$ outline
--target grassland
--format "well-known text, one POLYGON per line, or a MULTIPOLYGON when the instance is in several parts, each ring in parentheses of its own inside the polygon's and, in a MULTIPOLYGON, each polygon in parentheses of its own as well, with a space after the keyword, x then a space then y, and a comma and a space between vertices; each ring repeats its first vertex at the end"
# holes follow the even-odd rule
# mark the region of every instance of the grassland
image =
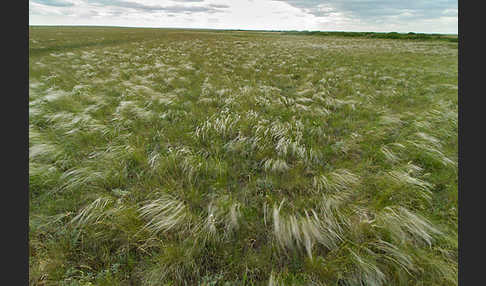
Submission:
POLYGON ((436 34, 414 33, 415 32, 406 33, 388 32, 390 33, 370 32, 335 32, 313 31, 286 31, 282 34, 297 35, 329 36, 350 37, 368 38, 373 39, 393 39, 412 40, 429 41, 442 40, 440 41, 458 42, 458 36, 451 34, 436 34))
POLYGON ((30 285, 457 285, 457 196, 457 94, 458 56, 457 43, 445 41, 400 40, 247 32, 75 27, 29 27, 29 180, 30 210, 29 219, 30 285))

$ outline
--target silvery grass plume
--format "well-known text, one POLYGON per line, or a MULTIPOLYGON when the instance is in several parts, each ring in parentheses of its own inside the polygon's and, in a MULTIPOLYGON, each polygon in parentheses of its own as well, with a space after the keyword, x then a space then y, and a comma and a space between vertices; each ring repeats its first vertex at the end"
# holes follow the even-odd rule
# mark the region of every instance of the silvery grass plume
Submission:
POLYGON ((295 105, 295 100, 292 98, 291 97, 279 96, 277 99, 277 101, 278 103, 287 107, 291 107, 295 105))
MULTIPOLYGON (((304 96, 308 96, 315 92, 314 86, 313 88, 312 86, 310 87, 300 91, 296 92, 296 95, 299 96, 296 101, 304 103, 311 102, 313 100, 304 96)), ((310 83, 311 85, 313 84, 311 83, 310 83)))
POLYGON ((206 214, 192 230, 196 237, 196 240, 200 239, 204 242, 211 241, 221 241, 229 238, 239 229, 241 217, 242 217, 240 209, 241 206, 238 202, 228 203, 232 200, 224 196, 215 201, 211 201, 208 205, 206 214))
POLYGON ((56 167, 50 164, 46 164, 38 163, 30 161, 29 164, 29 176, 38 176, 47 177, 52 173, 56 172, 57 171, 56 167))
POLYGON ((154 234, 162 233, 166 233, 171 230, 178 231, 183 231, 188 229, 191 216, 188 209, 186 207, 183 202, 167 194, 163 194, 160 198, 147 203, 139 209, 140 215, 143 219, 150 220, 143 226, 154 234))
POLYGON ((387 161, 391 163, 396 163, 400 161, 400 157, 395 154, 392 150, 385 145, 383 145, 380 149, 380 151, 384 156, 387 161))
MULTIPOLYGON (((128 158, 134 151, 135 150, 132 146, 123 144, 119 144, 121 145, 110 144, 105 148, 99 151, 95 151, 91 152, 88 156, 89 159, 96 159, 101 161, 108 160, 110 161, 115 160, 124 160, 128 158)), ((117 138, 122 140, 123 135, 117 138)))
POLYGON ((313 137, 315 137, 316 141, 318 140, 329 141, 330 137, 326 134, 325 130, 326 129, 317 122, 313 122, 313 126, 308 127, 308 133, 313 137))
POLYGON ((157 149, 153 149, 148 155, 148 156, 147 160, 149 165, 152 169, 156 169, 159 165, 160 160, 161 156, 158 150, 157 149))
POLYGON ((85 187, 90 185, 102 183, 105 177, 105 174, 101 172, 97 172, 92 169, 88 167, 82 167, 80 168, 73 168, 65 172, 61 175, 60 180, 62 182, 61 190, 65 190, 72 191, 82 187, 85 187))
POLYGON ((29 160, 37 160, 53 162, 57 159, 62 155, 62 151, 57 145, 49 143, 37 143, 39 144, 35 144, 29 148, 29 160))
POLYGON ((119 239, 124 240, 127 238, 126 227, 127 220, 132 218, 133 209, 122 202, 122 198, 116 200, 109 197, 100 197, 81 209, 78 213, 68 224, 74 227, 76 237, 80 234, 79 230, 86 230, 90 232, 88 235, 96 239, 111 243, 119 239), (124 230, 121 235, 118 230, 124 230))
POLYGON ((36 130, 34 126, 31 123, 29 126, 29 144, 37 144, 42 142, 42 137, 40 132, 36 130))
POLYGON ((73 214, 70 212, 65 212, 56 215, 48 216, 39 216, 33 217, 29 219, 29 228, 33 231, 46 230, 50 226, 59 227, 59 225, 55 225, 56 223, 61 222, 61 225, 65 225, 64 224, 63 220, 67 218, 73 214))
POLYGON ((348 154, 350 150, 357 150, 359 147, 358 143, 361 137, 362 137, 359 133, 353 132, 350 136, 350 137, 340 140, 336 142, 331 146, 335 153, 348 154))
POLYGON ((163 245, 162 250, 163 255, 155 256, 155 264, 143 272, 142 285, 167 285, 167 281, 179 281, 179 285, 205 285, 197 283, 202 277, 201 270, 205 268, 205 265, 200 265, 196 259, 195 255, 199 251, 195 248, 186 247, 176 244, 168 243, 163 245))
POLYGON ((312 107, 312 113, 319 115, 322 117, 323 117, 327 116, 331 114, 331 111, 324 107, 316 105, 315 105, 313 106, 312 107))
POLYGON ((278 159, 274 159, 271 158, 264 160, 263 167, 265 171, 279 173, 285 172, 291 168, 284 160, 278 159))
POLYGON ((41 106, 42 103, 40 99, 36 100, 32 100, 30 103, 29 101, 29 121, 33 123, 37 121, 40 118, 42 118, 45 111, 41 106))
POLYGON ((254 89, 254 87, 249 85, 245 85, 241 87, 240 88, 239 90, 243 97, 244 96, 249 96, 253 95, 251 94, 254 89))
POLYGON ((408 172, 400 170, 396 170, 388 172, 389 177, 395 182, 401 185, 409 186, 413 187, 417 187, 420 191, 419 195, 424 199, 429 202, 431 201, 431 197, 432 193, 431 188, 433 188, 433 184, 430 183, 412 176, 413 169, 408 168, 408 172))
POLYGON ((59 170, 54 166, 50 164, 46 164, 33 162, 29 161, 29 183, 31 186, 36 184, 36 181, 41 184, 45 186, 57 184, 60 174, 59 170))
POLYGON ((252 109, 249 110, 244 113, 244 118, 248 121, 256 123, 260 118, 260 113, 252 109))
POLYGON ((279 156, 283 156, 292 155, 297 157, 297 158, 305 160, 306 156, 306 151, 307 151, 305 147, 292 140, 288 138, 283 137, 278 140, 278 141, 275 146, 276 151, 279 156))
POLYGON ((441 163, 443 165, 447 167, 456 167, 457 163, 449 158, 440 150, 442 146, 441 145, 440 141, 436 138, 425 133, 421 132, 418 132, 413 135, 418 139, 405 141, 411 146, 416 147, 412 149, 414 149, 425 154, 430 158, 441 163))
POLYGON ((273 104, 273 99, 269 99, 268 96, 262 95, 254 95, 253 98, 257 104, 258 105, 262 107, 272 107, 274 103, 273 104))
POLYGON ((315 149, 311 147, 312 148, 308 149, 303 160, 307 167, 310 167, 314 165, 322 166, 324 162, 324 159, 322 151, 318 150, 315 149))
POLYGON ((81 131, 92 133, 90 132, 101 132, 102 134, 106 134, 107 130, 106 130, 108 127, 102 124, 101 124, 90 116, 85 114, 82 115, 76 116, 75 116, 72 121, 67 124, 67 125, 61 127, 68 129, 69 130, 64 133, 67 135, 76 134, 81 131))
POLYGON ((269 286, 281 286, 286 285, 281 281, 280 277, 273 272, 275 271, 272 271, 269 278, 268 285, 269 286))
POLYGON ((413 175, 418 175, 422 173, 424 169, 421 167, 416 165, 411 162, 408 162, 406 165, 402 166, 403 170, 405 170, 408 174, 413 175))
POLYGON ((402 269, 410 275, 416 270, 414 263, 410 255, 408 255, 405 251, 390 243, 380 239, 374 241, 369 244, 375 255, 382 259, 389 261, 393 265, 397 266, 397 267, 402 269))
POLYGON ((243 155, 248 155, 255 151, 259 150, 258 147, 262 147, 266 146, 262 144, 258 144, 262 141, 262 138, 256 137, 248 137, 244 136, 240 133, 237 137, 229 141, 225 144, 223 146, 224 150, 228 152, 234 152, 239 153, 243 155))
POLYGON ((75 114, 59 114, 51 116, 48 120, 49 122, 54 123, 55 127, 59 129, 65 130, 65 134, 67 135, 75 133, 83 127, 90 125, 91 123, 95 123, 91 116, 87 114, 73 115, 75 114))
POLYGON ((400 119, 400 115, 394 114, 386 114, 381 116, 380 115, 379 121, 380 119, 380 124, 385 125, 389 125, 398 126, 402 124, 404 122, 400 119))
POLYGON ((64 112, 60 112, 52 115, 46 115, 45 117, 48 122, 53 124, 54 128, 64 130, 64 135, 70 135, 75 134, 81 131, 90 132, 96 132, 100 131, 103 133, 105 133, 106 126, 99 123, 99 121, 95 119, 90 115, 86 113, 77 114, 77 115, 70 113, 64 112))
POLYGON ((272 86, 264 85, 258 85, 259 91, 263 92, 266 96, 271 96, 269 97, 278 96, 280 95, 282 91, 280 88, 272 86))
MULTIPOLYGON (((62 90, 57 90, 51 87, 46 90, 47 95, 44 96, 43 99, 49 102, 54 102, 63 98, 64 97, 69 97, 70 95, 71 94, 67 92, 62 90)), ((46 77, 47 82, 50 78, 47 78, 46 77)), ((53 78, 56 76, 52 76, 54 77, 50 77, 53 78)))
POLYGON ((71 91, 73 95, 84 95, 89 94, 89 93, 91 89, 89 85, 79 84, 78 84, 74 86, 71 91))
POLYGON ((222 218, 221 211, 212 201, 207 208, 207 216, 203 219, 202 223, 199 224, 197 228, 197 237, 202 239, 204 241, 218 241, 221 236, 218 229, 218 225, 222 224, 222 218))
POLYGON ((106 218, 112 215, 115 215, 120 209, 113 207, 114 200, 108 197, 100 197, 80 210, 76 216, 69 223, 76 228, 83 228, 102 223, 106 218))
POLYGON ((380 212, 376 214, 375 218, 376 218, 374 226, 381 229, 392 237, 393 241, 399 244, 414 242, 423 242, 430 246, 431 246, 434 241, 434 236, 442 234, 440 231, 424 218, 419 215, 414 213, 403 207, 399 206, 389 206, 391 207, 386 207, 380 212))
POLYGON ((262 134, 258 132, 258 128, 262 127, 262 126, 257 124, 257 131, 256 131, 254 136, 249 138, 248 141, 248 142, 253 150, 260 151, 266 150, 268 148, 272 145, 268 138, 266 137, 262 134))
POLYGON ((235 135, 236 131, 236 127, 240 120, 240 115, 234 115, 223 110, 222 115, 214 116, 210 118, 200 126, 198 126, 194 132, 194 135, 198 138, 205 140, 209 139, 213 133, 226 139, 227 139, 231 136, 235 135))
MULTIPOLYGON (((351 200, 353 192, 348 191, 341 191, 340 193, 334 194, 323 194, 322 199, 323 199, 322 203, 318 206, 319 222, 324 230, 329 233, 330 241, 340 241, 349 230, 352 224, 349 216, 343 212, 343 207, 351 200)), ((335 243, 324 244, 329 249, 336 247, 335 243)), ((314 218, 318 216, 312 211, 314 218)))
POLYGON ((300 143, 303 137, 303 133, 304 127, 301 121, 298 120, 292 123, 282 123, 277 121, 271 122, 266 121, 262 121, 258 123, 255 129, 255 138, 262 138, 267 142, 269 138, 272 140, 276 147, 275 146, 277 152, 285 153, 292 150, 288 149, 290 144, 295 146, 294 152, 301 152, 302 155, 305 154, 305 149, 300 148, 300 143))
POLYGON ((453 106, 449 107, 447 103, 441 101, 437 104, 439 109, 433 109, 428 112, 426 118, 430 121, 434 122, 435 123, 447 123, 449 127, 456 128, 457 128, 458 119, 458 115, 457 106, 453 106))
POLYGON ((433 128, 431 123, 427 121, 419 120, 414 120, 413 123, 414 126, 419 129, 426 130, 431 130, 433 128))
POLYGON ((349 202, 353 200, 353 196, 354 192, 350 189, 346 190, 343 190, 339 192, 324 192, 320 193, 321 198, 317 207, 319 214, 324 215, 328 214, 332 215, 331 217, 338 219, 339 223, 337 226, 346 226, 347 224, 345 217, 341 212, 342 207, 346 206, 349 202))
MULTIPOLYGON (((154 93, 151 97, 152 101, 155 102, 156 102, 161 105, 170 106, 175 104, 177 96, 176 94, 168 93, 163 93, 165 94, 159 93, 154 93)), ((169 110, 166 112, 172 111, 174 110, 169 110)))
POLYGON ((231 108, 234 103, 237 103, 237 100, 242 96, 237 94, 236 94, 233 94, 226 96, 222 102, 224 103, 224 108, 231 108))
POLYGON ((209 97, 213 91, 214 88, 213 87, 209 81, 209 79, 210 78, 206 77, 201 87, 201 96, 205 97, 209 97))
POLYGON ((46 114, 44 115, 44 119, 49 123, 57 125, 64 124, 69 124, 66 122, 71 122, 75 116, 75 114, 69 112, 61 111, 54 114, 46 114))
POLYGON ((302 111, 306 112, 310 110, 311 108, 308 106, 302 104, 296 103, 292 108, 293 111, 297 113, 298 112, 302 112, 302 111))
POLYGON ((161 112, 160 119, 165 120, 176 122, 180 121, 187 117, 187 111, 181 110, 174 110, 170 109, 166 111, 162 113, 161 112))
POLYGON ((396 142, 392 142, 394 143, 390 143, 383 145, 380 149, 380 151, 384 156, 387 161, 393 164, 398 163, 404 158, 403 154, 402 154, 406 148, 403 144, 396 142))
POLYGON ((441 146, 440 140, 426 133, 422 132, 418 132, 414 134, 414 135, 426 142, 427 142, 435 147, 440 148, 441 146))
POLYGON ((176 155, 175 158, 178 158, 177 166, 182 173, 185 177, 187 181, 192 183, 196 181, 197 180, 202 169, 204 160, 200 156, 196 155, 193 155, 182 157, 176 155))
POLYGON ((256 129, 256 134, 260 133, 262 130, 262 135, 265 137, 270 137, 272 140, 277 141, 284 137, 290 132, 289 127, 291 126, 277 122, 272 122, 269 127, 258 126, 256 129))
POLYGON ((347 248, 351 262, 352 262, 353 268, 350 275, 345 278, 347 278, 345 283, 348 285, 372 285, 377 286, 382 285, 386 285, 387 277, 375 262, 371 259, 357 253, 351 249, 347 248))
MULTIPOLYGON (((430 191, 430 190, 433 186, 433 184, 427 182, 413 177, 407 172, 398 170, 396 170, 388 172, 389 176, 395 181, 401 184, 406 184, 418 187, 424 191, 430 191)), ((410 169, 411 172, 414 169, 410 169)))
POLYGON ((312 258, 312 247, 317 243, 329 250, 335 249, 339 243, 343 241, 343 233, 340 221, 330 210, 319 217, 313 209, 309 212, 305 211, 305 217, 298 215, 290 215, 284 218, 280 214, 280 210, 284 202, 283 200, 278 207, 274 205, 272 214, 273 220, 273 233, 281 250, 291 250, 293 249, 300 250, 304 249, 311 260, 312 258))
POLYGON ((313 181, 313 187, 319 192, 323 191, 338 192, 356 186, 359 182, 359 177, 356 175, 345 169, 337 169, 339 170, 333 171, 326 175, 322 175, 314 176, 313 181))
POLYGON ((145 108, 138 107, 136 102, 132 101, 121 101, 114 114, 114 119, 120 120, 129 119, 130 117, 134 117, 140 119, 146 120, 150 119, 153 115, 152 111, 148 110, 143 109, 145 108))
POLYGON ((110 105, 107 101, 106 103, 103 98, 96 97, 97 103, 95 104, 91 104, 83 110, 83 114, 87 114, 89 115, 95 113, 101 109, 107 107, 111 106, 110 105))
POLYGON ((220 89, 215 92, 215 94, 216 94, 218 98, 224 98, 234 96, 233 94, 232 96, 232 89, 226 88, 222 88, 224 89, 220 89))
POLYGON ((329 95, 328 94, 326 91, 322 91, 320 92, 314 93, 312 96, 312 98, 314 102, 323 103, 325 102, 325 98, 329 95))
POLYGON ((345 106, 348 106, 350 109, 355 110, 355 107, 358 102, 354 100, 343 100, 331 97, 325 97, 323 103, 324 103, 326 108, 330 109, 335 111, 345 106))
POLYGON ((238 230, 240 226, 239 222, 242 216, 240 208, 241 208, 241 204, 237 203, 233 203, 230 208, 230 210, 227 215, 226 217, 225 228, 228 234, 229 233, 230 233, 238 230))

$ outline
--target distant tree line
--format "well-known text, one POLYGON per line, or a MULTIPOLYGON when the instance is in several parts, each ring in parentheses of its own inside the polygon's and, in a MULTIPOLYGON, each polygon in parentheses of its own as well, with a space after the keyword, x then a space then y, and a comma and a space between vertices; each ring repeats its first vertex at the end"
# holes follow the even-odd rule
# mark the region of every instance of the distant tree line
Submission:
POLYGON ((329 36, 357 37, 373 38, 394 39, 422 40, 443 40, 453 42, 458 42, 458 37, 450 36, 452 35, 436 34, 414 33, 415 32, 403 33, 391 32, 387 33, 377 32, 341 32, 309 31, 283 31, 282 34, 293 35, 306 35, 329 36))

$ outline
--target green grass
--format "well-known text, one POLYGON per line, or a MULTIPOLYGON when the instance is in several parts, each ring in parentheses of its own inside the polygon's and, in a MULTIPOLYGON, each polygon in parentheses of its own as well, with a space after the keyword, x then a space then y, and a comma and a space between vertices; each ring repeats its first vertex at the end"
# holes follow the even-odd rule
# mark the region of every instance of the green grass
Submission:
POLYGON ((30 285, 457 285, 457 107, 458 43, 443 41, 401 41, 377 38, 226 31, 84 27, 35 27, 30 27, 29 86, 29 189, 30 193, 29 240, 30 285))

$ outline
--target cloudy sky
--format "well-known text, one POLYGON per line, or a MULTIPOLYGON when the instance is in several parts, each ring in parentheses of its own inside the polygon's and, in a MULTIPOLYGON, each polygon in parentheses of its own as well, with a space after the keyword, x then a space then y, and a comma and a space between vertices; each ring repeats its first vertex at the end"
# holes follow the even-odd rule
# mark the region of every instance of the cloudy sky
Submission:
POLYGON ((233 29, 300 30, 344 31, 407 32, 442 33, 458 34, 458 5, 457 0, 29 0, 29 25, 89 25, 112 26, 198 28, 233 29))

